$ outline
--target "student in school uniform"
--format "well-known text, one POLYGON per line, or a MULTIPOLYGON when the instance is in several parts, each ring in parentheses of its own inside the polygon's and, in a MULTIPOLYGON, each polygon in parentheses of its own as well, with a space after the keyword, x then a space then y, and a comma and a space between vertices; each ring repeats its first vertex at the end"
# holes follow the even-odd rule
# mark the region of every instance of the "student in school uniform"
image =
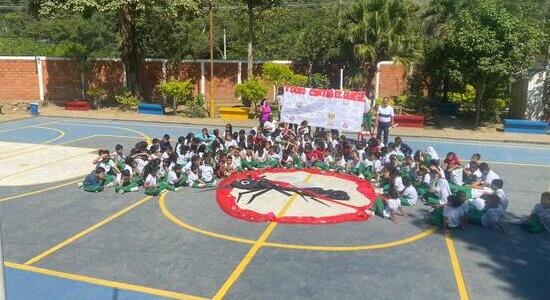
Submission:
POLYGON ((201 159, 199 167, 200 174, 201 180, 205 183, 207 187, 214 187, 217 182, 217 181, 214 174, 215 174, 214 168, 208 163, 203 159, 201 159))
POLYGON ((494 179, 491 185, 492 193, 498 196, 500 201, 500 205, 504 212, 505 211, 506 211, 509 204, 509 200, 506 194, 503 189, 503 180, 501 179, 494 179))
POLYGON ((423 197, 426 201, 426 204, 439 206, 440 205, 444 205, 447 203, 447 199, 451 193, 450 187, 448 181, 443 177, 439 171, 434 169, 430 169, 430 173, 432 178, 433 178, 431 182, 430 191, 424 194, 423 197))
POLYGON ((444 206, 442 214, 443 218, 443 227, 451 229, 456 228, 463 229, 467 221, 467 212, 465 208, 464 203, 460 198, 454 195, 450 195, 448 199, 448 203, 444 206))
POLYGON ((112 187, 112 182, 107 182, 106 178, 106 174, 105 170, 101 167, 97 167, 94 171, 85 177, 84 181, 80 185, 84 191, 97 193, 103 191, 107 188, 112 187))
POLYGON ((405 188, 403 190, 400 195, 401 204, 404 206, 415 206, 418 198, 418 194, 415 188, 412 184, 412 179, 411 181, 410 177, 407 177, 403 178, 403 184, 405 188))
POLYGON ((397 223, 397 215, 406 217, 407 215, 403 210, 401 205, 401 201, 398 194, 395 190, 391 190, 388 196, 388 199, 384 200, 383 198, 378 198, 375 202, 373 206, 373 210, 375 214, 383 218, 391 219, 394 223, 397 223))
POLYGON ((530 233, 539 233, 546 232, 550 231, 550 192, 543 192, 540 197, 540 203, 536 204, 527 218, 523 219, 513 220, 512 223, 520 225, 527 231, 530 233))
POLYGON ((122 169, 125 161, 126 156, 124 155, 123 151, 123 147, 121 144, 117 144, 115 147, 115 151, 113 156, 115 164, 118 168, 120 170, 122 169))
POLYGON ((165 134, 161 140, 160 139, 158 146, 159 144, 159 149, 161 153, 164 153, 168 147, 169 145, 171 148, 170 137, 168 134, 165 134))
POLYGON ((479 169, 482 175, 481 178, 481 186, 490 187, 491 187, 493 180, 498 179, 500 179, 499 175, 498 175, 493 171, 492 171, 487 163, 482 163, 479 165, 479 169))
POLYGON ((127 169, 123 169, 121 173, 117 175, 117 178, 115 186, 115 192, 121 194, 129 192, 136 192, 139 190, 138 186, 139 186, 137 182, 133 180, 131 172, 127 169))
POLYGON ((503 228, 501 225, 501 219, 504 212, 501 205, 499 197, 495 193, 490 195, 486 195, 486 201, 484 211, 481 218, 481 225, 488 228, 496 229, 500 230, 504 232, 503 228))
POLYGON ((105 170, 106 178, 107 181, 111 181, 114 179, 111 177, 117 174, 121 172, 120 171, 116 165, 116 164, 112 159, 108 150, 99 150, 98 152, 100 156, 95 159, 94 158, 93 164, 95 164, 97 168, 101 167, 105 170))
POLYGON ((148 151, 151 151, 151 148, 154 147, 160 147, 159 142, 160 142, 159 139, 155 138, 152 139, 152 144, 148 145, 147 148, 148 151))
POLYGON ((187 174, 182 170, 182 166, 177 164, 169 171, 167 178, 167 184, 175 191, 179 191, 182 187, 187 186, 187 174))
POLYGON ((158 195, 165 190, 166 190, 167 186, 166 182, 158 181, 157 175, 160 168, 157 161, 151 161, 145 166, 143 175, 144 179, 144 183, 143 187, 145 188, 145 194, 153 196, 157 196, 158 195))

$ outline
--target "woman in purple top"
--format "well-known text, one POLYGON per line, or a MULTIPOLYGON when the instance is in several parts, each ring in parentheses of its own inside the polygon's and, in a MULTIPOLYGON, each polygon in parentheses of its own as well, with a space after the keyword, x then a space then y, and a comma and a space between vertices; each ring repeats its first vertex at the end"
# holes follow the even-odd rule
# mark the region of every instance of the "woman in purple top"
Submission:
POLYGON ((271 108, 269 104, 266 99, 263 99, 260 103, 258 107, 259 117, 260 121, 260 125, 263 126, 264 123, 270 118, 271 114, 271 108))

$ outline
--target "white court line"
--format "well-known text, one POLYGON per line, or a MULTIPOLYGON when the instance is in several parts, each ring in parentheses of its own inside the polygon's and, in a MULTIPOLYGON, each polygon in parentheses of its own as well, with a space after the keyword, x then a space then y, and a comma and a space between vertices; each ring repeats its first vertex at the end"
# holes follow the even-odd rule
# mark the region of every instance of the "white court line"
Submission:
POLYGON ((509 165, 520 166, 537 167, 546 168, 550 168, 550 165, 531 164, 527 163, 520 163, 506 162, 488 161, 483 161, 489 164, 494 164, 509 165))
POLYGON ((466 140, 471 141, 470 143, 464 142, 459 142, 454 140, 450 141, 444 140, 444 138, 438 138, 426 137, 426 140, 422 140, 421 138, 415 137, 409 137, 403 136, 408 140, 419 142, 423 142, 428 143, 430 142, 444 144, 450 144, 465 145, 476 146, 476 144, 480 144, 479 146, 499 147, 506 148, 518 148, 525 149, 546 150, 550 150, 550 146, 546 147, 542 145, 539 147, 527 146, 523 145, 519 145, 520 142, 510 142, 510 144, 519 144, 517 145, 508 145, 507 143, 499 144, 492 143, 488 144, 482 143, 484 141, 478 140, 466 140))
POLYGON ((21 127, 17 127, 3 130, 0 130, 0 133, 15 131, 25 129, 27 128, 38 127, 46 125, 60 123, 57 121, 52 121, 50 122, 42 123, 31 125, 21 127))

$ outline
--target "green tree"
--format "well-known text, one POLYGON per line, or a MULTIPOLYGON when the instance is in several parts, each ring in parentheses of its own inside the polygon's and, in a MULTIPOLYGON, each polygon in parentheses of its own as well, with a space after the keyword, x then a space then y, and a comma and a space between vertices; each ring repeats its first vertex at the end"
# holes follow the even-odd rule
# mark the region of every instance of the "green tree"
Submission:
POLYGON ((280 0, 241 0, 246 4, 247 8, 248 25, 247 40, 247 77, 249 80, 253 78, 253 53, 254 31, 254 18, 255 20, 254 12, 255 8, 258 13, 264 10, 277 5, 280 3, 280 0))
POLYGON ((196 0, 111 0, 107 1, 103 0, 32 0, 29 5, 32 12, 39 16, 57 17, 63 16, 67 13, 78 14, 88 17, 96 13, 111 13, 117 15, 118 25, 118 32, 121 38, 120 55, 124 63, 127 76, 127 83, 128 87, 133 93, 139 97, 140 68, 142 60, 142 48, 140 34, 140 22, 142 19, 144 11, 149 7, 161 7, 174 13, 179 13, 183 11, 198 11, 202 1, 196 0))
POLYGON ((493 0, 480 0, 467 9, 462 9, 459 13, 457 18, 452 20, 448 23, 445 39, 445 45, 453 75, 460 80, 473 86, 476 91, 476 110, 475 127, 480 126, 482 108, 490 94, 501 85, 507 85, 512 81, 526 75, 527 68, 534 62, 535 56, 540 49, 545 37, 540 28, 522 20, 502 7, 500 2, 493 0))
POLYGON ((193 90, 193 85, 191 80, 179 81, 173 79, 169 81, 159 84, 160 89, 164 95, 168 97, 172 97, 173 103, 173 111, 175 115, 177 112, 177 104, 179 103, 184 104, 186 99, 190 96, 193 90))
POLYGON ((243 104, 248 107, 253 103, 255 108, 256 104, 267 96, 267 89, 258 78, 253 78, 248 80, 247 80, 240 84, 235 87, 235 95, 242 98, 243 104))
POLYGON ((365 80, 367 89, 372 89, 372 83, 377 71, 377 63, 383 60, 392 60, 409 65, 419 58, 419 27, 415 18, 416 8, 409 0, 355 0, 351 6, 342 13, 341 20, 345 40, 352 49, 353 55, 365 71, 365 80))
POLYGON ((41 20, 28 27, 27 31, 29 36, 41 40, 46 40, 52 43, 63 46, 64 50, 63 56, 69 57, 77 62, 81 77, 81 92, 84 100, 88 100, 88 76, 91 66, 91 62, 93 58, 116 55, 118 42, 117 36, 114 32, 114 24, 107 19, 105 15, 96 14, 86 19, 78 15, 67 15, 63 18, 47 19, 41 20))
POLYGON ((328 89, 330 85, 329 77, 324 74, 317 73, 313 73, 309 78, 307 83, 308 87, 313 88, 328 89))

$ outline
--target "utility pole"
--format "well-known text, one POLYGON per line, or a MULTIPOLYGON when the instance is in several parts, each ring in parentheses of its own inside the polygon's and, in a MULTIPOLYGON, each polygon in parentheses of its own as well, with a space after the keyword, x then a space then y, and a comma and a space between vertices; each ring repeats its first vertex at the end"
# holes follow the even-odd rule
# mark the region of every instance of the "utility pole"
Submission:
POLYGON ((224 60, 227 60, 227 49, 226 45, 227 45, 226 33, 226 29, 224 27, 223 42, 223 56, 224 60))
POLYGON ((215 118, 216 116, 214 96, 214 61, 213 26, 213 11, 212 0, 209 0, 209 18, 210 40, 210 95, 209 110, 210 118, 215 118))

